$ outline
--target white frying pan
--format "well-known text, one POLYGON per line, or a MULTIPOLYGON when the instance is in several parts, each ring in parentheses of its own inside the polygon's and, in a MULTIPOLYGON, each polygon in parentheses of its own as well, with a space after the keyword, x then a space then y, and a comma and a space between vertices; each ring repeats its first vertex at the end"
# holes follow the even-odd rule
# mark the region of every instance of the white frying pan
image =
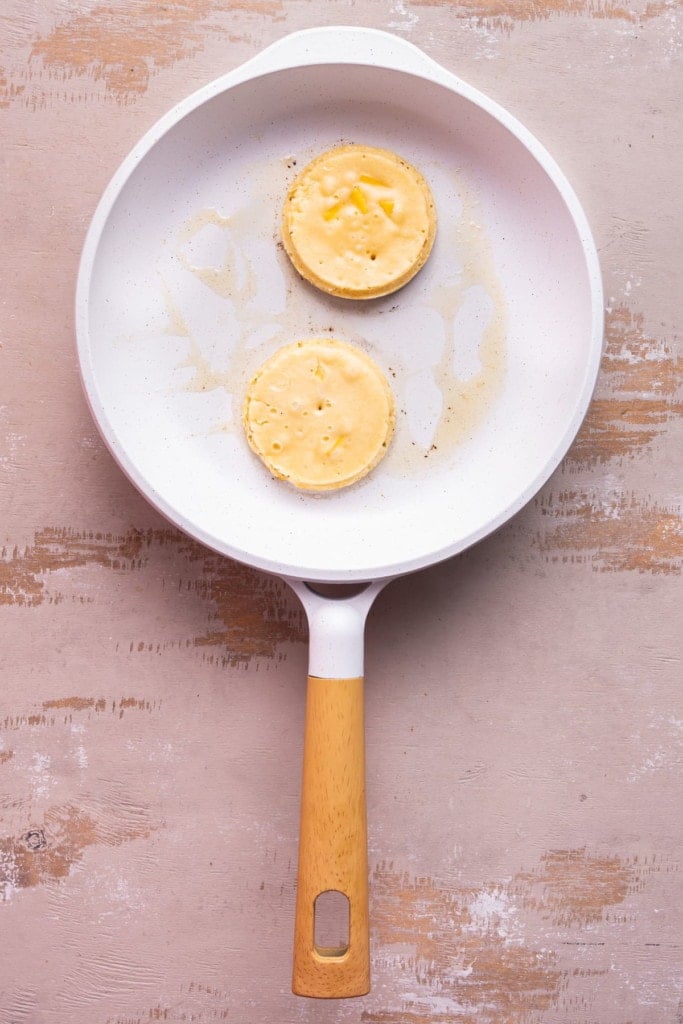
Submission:
POLYGON ((496 529, 528 501, 556 468, 582 423, 596 379, 602 349, 602 299, 598 259, 583 212, 562 173, 538 142, 510 115, 400 38, 363 28, 326 28, 293 34, 179 104, 147 133, 118 170, 98 206, 85 243, 77 287, 77 336, 85 390, 95 419, 114 457, 135 485, 171 522, 218 552, 284 578, 300 596, 309 618, 310 648, 293 986, 297 994, 334 997, 364 994, 369 988, 369 971, 362 681, 364 620, 375 596, 390 579, 457 554, 496 529), (440 222, 428 265, 404 289, 384 299, 353 303, 323 295, 300 280, 278 246, 280 207, 289 182, 309 159, 339 142, 362 142, 395 150, 417 166, 431 183, 440 222), (256 367, 281 344, 320 334, 353 341, 372 355, 391 381, 400 412, 389 456, 366 478, 342 492, 310 495, 273 480, 248 448, 239 423, 244 387, 256 367), (331 890, 348 899, 348 933, 338 947, 325 946, 316 933, 316 898, 331 890), (352 596, 330 584, 358 584, 352 596))

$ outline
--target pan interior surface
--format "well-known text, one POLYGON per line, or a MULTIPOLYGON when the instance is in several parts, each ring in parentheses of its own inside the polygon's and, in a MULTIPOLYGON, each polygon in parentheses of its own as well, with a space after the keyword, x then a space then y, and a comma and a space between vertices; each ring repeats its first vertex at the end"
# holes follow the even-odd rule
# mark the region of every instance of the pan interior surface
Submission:
POLYGON ((510 127, 469 98, 428 79, 379 67, 331 64, 291 68, 248 80, 185 110, 161 137, 142 142, 116 175, 95 216, 82 261, 77 316, 79 351, 86 392, 99 427, 121 466, 147 498, 176 525, 216 550, 265 569, 312 580, 350 580, 395 575, 458 552, 496 528, 534 494, 562 458, 580 425, 593 388, 600 352, 595 276, 590 247, 570 191, 558 186, 558 175, 510 127), (298 277, 279 244, 279 222, 286 188, 308 160, 345 141, 393 149, 421 170, 433 190, 439 222, 429 262, 407 286, 389 297, 359 303, 323 295, 298 277), (397 427, 389 454, 369 476, 344 490, 321 494, 301 493, 270 476, 248 447, 241 425, 241 406, 248 381, 258 366, 280 346, 306 337, 334 337, 357 344, 382 367, 396 395, 397 427))

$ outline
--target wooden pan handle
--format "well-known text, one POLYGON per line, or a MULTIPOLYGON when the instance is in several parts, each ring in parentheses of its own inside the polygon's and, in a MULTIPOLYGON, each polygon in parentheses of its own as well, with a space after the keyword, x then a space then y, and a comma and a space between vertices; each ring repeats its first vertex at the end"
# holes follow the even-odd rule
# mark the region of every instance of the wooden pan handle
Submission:
POLYGON ((368 899, 367 830, 366 820, 363 679, 326 679, 308 676, 303 767, 300 838, 294 945, 293 992, 298 995, 326 998, 341 998, 366 994, 370 987, 368 899), (315 943, 315 901, 319 895, 330 890, 345 894, 349 905, 348 947, 320 949, 315 943))

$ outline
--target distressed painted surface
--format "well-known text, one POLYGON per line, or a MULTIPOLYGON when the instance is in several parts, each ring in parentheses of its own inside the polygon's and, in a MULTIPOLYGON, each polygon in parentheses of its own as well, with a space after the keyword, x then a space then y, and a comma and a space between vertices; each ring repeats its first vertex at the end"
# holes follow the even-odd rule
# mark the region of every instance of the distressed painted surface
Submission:
POLYGON ((675 1024, 681 1017, 681 764, 682 379, 680 286, 681 36, 678 3, 498 2, 249 0, 25 4, 10 0, 0 10, 1 66, 3 300, 0 326, 0 1023, 126 1024, 163 1021, 362 1021, 371 1024, 675 1024), (289 31, 325 22, 390 27, 511 108, 548 145, 575 185, 595 230, 605 279, 607 346, 594 403, 574 447, 539 496, 498 534, 460 558, 391 585, 371 614, 368 637, 368 745, 373 991, 361 1001, 319 1004, 289 995, 306 633, 299 603, 284 585, 214 555, 168 526, 132 490, 102 447, 81 395, 73 345, 72 300, 78 253, 97 198, 119 161, 146 128, 174 102, 289 31))

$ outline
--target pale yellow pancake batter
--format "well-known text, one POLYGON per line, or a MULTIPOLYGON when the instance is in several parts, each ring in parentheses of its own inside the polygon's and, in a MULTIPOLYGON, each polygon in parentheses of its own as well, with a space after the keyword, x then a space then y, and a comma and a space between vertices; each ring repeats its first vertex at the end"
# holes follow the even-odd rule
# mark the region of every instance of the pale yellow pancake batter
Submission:
POLYGON ((348 144, 328 151, 311 162, 295 180, 289 190, 283 211, 282 236, 285 249, 298 272, 318 288, 337 296, 355 299, 367 299, 389 294, 406 284, 424 264, 431 250, 436 230, 436 216, 433 198, 426 180, 414 167, 391 151, 362 145, 348 144))
POLYGON ((395 417, 393 394, 385 377, 373 360, 358 347, 333 339, 313 339, 294 343, 279 350, 263 364, 250 383, 244 404, 243 417, 248 442, 273 475, 303 490, 330 490, 344 487, 360 479, 378 463, 386 451, 393 432, 395 417))

